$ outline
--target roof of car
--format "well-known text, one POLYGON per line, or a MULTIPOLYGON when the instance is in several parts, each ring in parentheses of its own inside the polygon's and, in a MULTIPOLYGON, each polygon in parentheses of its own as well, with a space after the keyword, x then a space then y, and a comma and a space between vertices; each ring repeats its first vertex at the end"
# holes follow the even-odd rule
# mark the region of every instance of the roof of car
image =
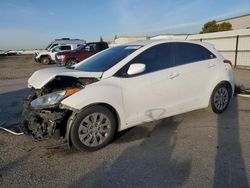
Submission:
POLYGON ((136 45, 140 46, 138 45, 144 46, 155 43, 158 44, 158 43, 173 42, 185 42, 189 43, 200 44, 206 46, 214 46, 212 45, 211 44, 198 41, 181 40, 171 40, 159 39, 157 40, 145 40, 133 42, 125 44, 126 45, 136 45))
POLYGON ((157 41, 163 41, 161 40, 144 40, 140 41, 132 42, 125 44, 128 45, 139 45, 143 46, 153 43, 157 41))

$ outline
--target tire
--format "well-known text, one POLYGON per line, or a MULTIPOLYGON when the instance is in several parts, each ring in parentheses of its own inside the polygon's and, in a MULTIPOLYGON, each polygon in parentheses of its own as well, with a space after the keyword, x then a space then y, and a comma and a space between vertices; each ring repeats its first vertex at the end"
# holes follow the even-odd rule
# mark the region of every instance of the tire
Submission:
POLYGON ((79 62, 75 59, 71 59, 67 61, 66 66, 69 67, 70 67, 78 63, 79 62))
POLYGON ((41 58, 41 63, 45 65, 48 65, 50 62, 50 58, 46 56, 42 57, 41 58))
POLYGON ((229 105, 232 94, 232 90, 230 85, 227 83, 224 83, 217 85, 213 91, 213 92, 210 98, 210 107, 209 105, 210 110, 217 114, 219 114, 223 112, 227 109, 228 105, 229 105))
POLYGON ((114 116, 107 108, 100 106, 93 106, 84 110, 78 114, 72 125, 70 133, 70 138, 73 145, 76 149, 81 150, 85 150, 94 151, 100 149, 104 147, 110 143, 114 137, 116 130, 116 128, 117 124, 114 116))

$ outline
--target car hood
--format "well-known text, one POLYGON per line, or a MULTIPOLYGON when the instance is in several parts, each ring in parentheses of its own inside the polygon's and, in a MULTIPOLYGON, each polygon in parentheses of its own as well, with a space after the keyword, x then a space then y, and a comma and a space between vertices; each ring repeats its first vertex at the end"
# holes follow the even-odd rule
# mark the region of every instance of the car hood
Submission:
POLYGON ((31 77, 29 78, 28 83, 28 87, 31 88, 40 89, 45 85, 51 80, 57 76, 67 76, 79 78, 85 78, 83 77, 94 78, 101 78, 103 72, 86 72, 72 69, 68 69, 64 67, 58 67, 54 68, 48 68, 39 70, 33 73, 31 77))

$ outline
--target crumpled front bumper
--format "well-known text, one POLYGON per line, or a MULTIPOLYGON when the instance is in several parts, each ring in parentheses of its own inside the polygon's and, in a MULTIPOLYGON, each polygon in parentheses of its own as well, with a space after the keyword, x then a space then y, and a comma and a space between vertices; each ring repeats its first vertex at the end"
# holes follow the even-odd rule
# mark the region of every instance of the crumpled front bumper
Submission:
MULTIPOLYGON (((34 139, 38 140, 42 140, 48 138, 54 138, 60 136, 61 134, 60 128, 64 127, 64 122, 67 121, 67 117, 68 111, 60 109, 58 107, 47 109, 36 109, 32 108, 30 104, 32 100, 29 98, 33 97, 29 97, 28 99, 24 101, 22 114, 24 118, 24 120, 21 125, 21 128, 23 132, 27 135, 31 135, 34 139)), ((66 128, 66 123, 65 126, 66 128)))

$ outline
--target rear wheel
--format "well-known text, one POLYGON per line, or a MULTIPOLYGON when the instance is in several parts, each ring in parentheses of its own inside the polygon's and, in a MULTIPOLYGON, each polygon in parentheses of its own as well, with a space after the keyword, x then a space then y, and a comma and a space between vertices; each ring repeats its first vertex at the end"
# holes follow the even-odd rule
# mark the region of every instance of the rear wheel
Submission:
POLYGON ((101 106, 92 106, 83 111, 78 114, 75 120, 72 125, 70 136, 73 146, 79 150, 93 150, 91 151, 97 150, 104 147, 108 144, 110 143, 114 136, 116 128, 116 123, 114 115, 106 108, 101 106))
POLYGON ((71 59, 67 61, 66 66, 69 67, 70 67, 78 63, 79 62, 75 59, 71 59))
POLYGON ((41 58, 41 63, 45 65, 48 65, 50 62, 50 58, 46 56, 45 56, 41 58))
POLYGON ((217 85, 213 92, 211 96, 210 103, 210 107, 213 112, 218 114, 224 112, 228 106, 231 98, 232 92, 230 85, 225 83, 224 83, 217 85))

